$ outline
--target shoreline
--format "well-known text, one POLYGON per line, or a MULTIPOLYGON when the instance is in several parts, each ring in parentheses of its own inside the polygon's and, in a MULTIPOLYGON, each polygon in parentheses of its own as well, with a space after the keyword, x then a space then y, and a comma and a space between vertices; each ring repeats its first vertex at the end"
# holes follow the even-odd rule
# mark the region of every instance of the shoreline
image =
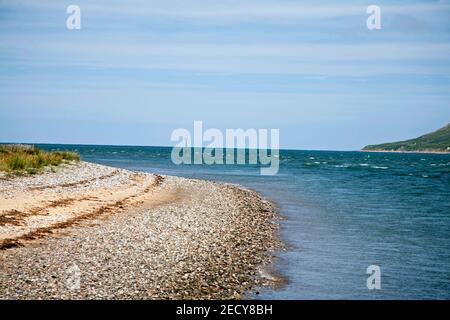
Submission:
POLYGON ((67 166, 40 175, 0 179, 0 299, 238 299, 260 287, 277 285, 283 281, 274 274, 263 276, 273 259, 273 252, 283 247, 279 233, 279 215, 274 204, 253 191, 239 186, 226 183, 155 175, 82 162, 78 165, 67 166), (68 288, 67 283, 71 278, 70 271, 74 265, 79 272, 79 288, 68 288))
POLYGON ((449 152, 441 151, 424 150, 422 151, 406 151, 388 150, 359 150, 359 152, 381 153, 397 153, 416 154, 450 154, 450 150, 449 152))

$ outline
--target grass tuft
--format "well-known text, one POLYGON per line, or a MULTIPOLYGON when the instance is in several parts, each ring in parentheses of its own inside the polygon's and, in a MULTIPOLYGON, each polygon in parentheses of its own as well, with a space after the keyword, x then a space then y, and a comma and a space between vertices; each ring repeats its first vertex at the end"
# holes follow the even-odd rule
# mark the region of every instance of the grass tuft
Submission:
POLYGON ((44 151, 34 146, 28 145, 5 144, 0 146, 0 170, 9 174, 19 175, 24 174, 35 174, 40 172, 44 168, 48 166, 57 166, 61 164, 80 160, 78 153, 67 151, 44 151))

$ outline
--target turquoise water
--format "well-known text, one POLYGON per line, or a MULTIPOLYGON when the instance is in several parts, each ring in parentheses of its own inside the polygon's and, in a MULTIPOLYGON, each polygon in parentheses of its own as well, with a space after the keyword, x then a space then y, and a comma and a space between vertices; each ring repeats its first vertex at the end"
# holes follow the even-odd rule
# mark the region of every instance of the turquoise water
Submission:
POLYGON ((369 153, 355 152, 298 151, 281 151, 279 175, 273 176, 260 176, 258 166, 194 165, 175 166, 170 159, 170 148, 150 147, 73 146, 41 145, 45 149, 67 148, 79 151, 84 160, 128 169, 238 183, 258 191, 278 204, 281 212, 288 219, 282 222, 281 234, 290 249, 278 253, 275 268, 289 280, 285 286, 275 290, 263 289, 258 297, 264 299, 450 299, 450 155, 369 153), (378 265, 381 269, 381 290, 368 290, 366 284, 366 270, 369 265, 378 265))

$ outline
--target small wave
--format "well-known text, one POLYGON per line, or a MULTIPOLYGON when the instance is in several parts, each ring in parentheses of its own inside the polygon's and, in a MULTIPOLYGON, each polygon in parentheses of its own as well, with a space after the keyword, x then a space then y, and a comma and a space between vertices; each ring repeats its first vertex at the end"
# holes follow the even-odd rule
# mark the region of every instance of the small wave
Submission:
POLYGON ((387 169, 390 167, 382 166, 372 166, 372 168, 377 169, 387 169))

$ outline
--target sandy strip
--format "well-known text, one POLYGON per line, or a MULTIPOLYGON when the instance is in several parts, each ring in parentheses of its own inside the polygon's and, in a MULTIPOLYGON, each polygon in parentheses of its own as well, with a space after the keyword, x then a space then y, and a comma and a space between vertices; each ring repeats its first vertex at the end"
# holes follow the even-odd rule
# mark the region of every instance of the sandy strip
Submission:
POLYGON ((173 177, 164 177, 84 163, 37 176, 0 180, 0 279, 0 299, 187 299, 240 298, 243 293, 262 285, 269 285, 278 280, 265 277, 264 266, 271 262, 271 252, 279 247, 277 216, 271 203, 261 198, 257 193, 231 185, 173 177))
POLYGON ((47 184, 41 185, 43 181, 34 181, 42 177, 36 176, 22 177, 10 180, 6 183, 0 184, 0 195, 5 195, 0 201, 0 250, 22 245, 25 241, 35 239, 46 233, 50 233, 55 229, 61 229, 70 223, 102 214, 108 211, 121 209, 126 205, 136 205, 143 201, 151 190, 158 182, 157 177, 149 174, 137 173, 85 163, 73 167, 63 168, 58 172, 47 174, 47 184), (87 179, 81 179, 87 176, 86 171, 94 171, 98 174, 87 179), (70 174, 77 173, 78 181, 73 181, 70 174), (20 188, 14 189, 10 188, 15 184, 20 188))

